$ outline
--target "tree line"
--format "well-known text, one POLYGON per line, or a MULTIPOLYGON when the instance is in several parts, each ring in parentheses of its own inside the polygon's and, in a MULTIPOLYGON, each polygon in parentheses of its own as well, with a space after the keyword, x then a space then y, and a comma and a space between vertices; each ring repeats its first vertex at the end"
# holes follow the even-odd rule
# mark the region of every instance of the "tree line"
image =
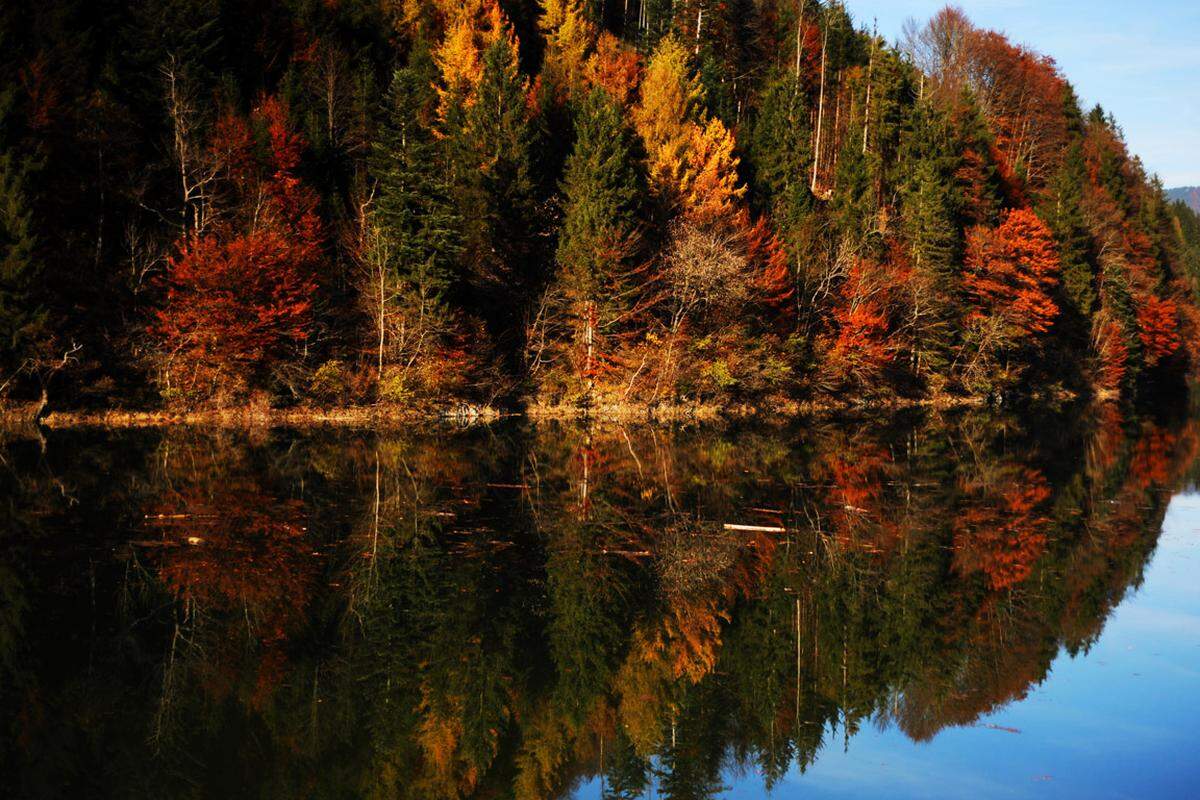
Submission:
POLYGON ((1129 153, 1117 122, 1100 107, 1085 111, 1052 60, 973 24, 952 6, 890 45, 831 0, 645 0, 622 4, 579 0, 371 0, 258 2, 69 1, 0 11, 0 392, 13 399, 52 395, 60 405, 198 406, 474 402, 596 408, 626 405, 1079 395, 1126 400, 1185 383, 1195 372, 1192 343, 1200 340, 1200 221, 1129 153))

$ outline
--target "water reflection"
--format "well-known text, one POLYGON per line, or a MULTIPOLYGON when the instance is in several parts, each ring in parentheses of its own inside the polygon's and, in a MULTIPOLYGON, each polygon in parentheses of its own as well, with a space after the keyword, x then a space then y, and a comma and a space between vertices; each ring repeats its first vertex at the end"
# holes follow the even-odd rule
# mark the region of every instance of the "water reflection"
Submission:
POLYGON ((1171 493, 1194 471, 1200 430, 1194 422, 1131 421, 1103 412, 1082 425, 972 415, 797 427, 684 430, 515 426, 414 436, 353 432, 162 431, 52 434, 48 442, 11 437, 4 443, 0 500, 10 521, 0 540, 0 699, 6 726, 0 740, 5 793, 21 796, 255 796, 548 797, 598 783, 604 798, 709 797, 720 791, 732 765, 758 774, 768 788, 830 746, 848 747, 864 725, 893 726, 919 741, 1012 702, 1042 680, 1059 650, 1078 653, 1095 642, 1109 613, 1141 579, 1171 493))

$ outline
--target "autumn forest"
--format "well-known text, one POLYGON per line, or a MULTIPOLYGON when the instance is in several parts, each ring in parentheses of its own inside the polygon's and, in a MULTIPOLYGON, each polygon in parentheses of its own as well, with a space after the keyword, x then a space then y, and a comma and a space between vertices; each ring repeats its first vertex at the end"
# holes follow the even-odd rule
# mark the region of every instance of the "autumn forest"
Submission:
POLYGON ((1128 153, 1119 123, 1101 107, 1084 108, 1052 59, 975 24, 951 6, 890 44, 839 2, 816 0, 647 0, 619 3, 572 0, 177 0, 7 3, 0 12, 0 397, 46 408, 445 408, 455 404, 568 411, 691 406, 782 408, 801 403, 900 403, 1088 397, 1119 404, 1185 385, 1200 371, 1200 221, 1128 153))

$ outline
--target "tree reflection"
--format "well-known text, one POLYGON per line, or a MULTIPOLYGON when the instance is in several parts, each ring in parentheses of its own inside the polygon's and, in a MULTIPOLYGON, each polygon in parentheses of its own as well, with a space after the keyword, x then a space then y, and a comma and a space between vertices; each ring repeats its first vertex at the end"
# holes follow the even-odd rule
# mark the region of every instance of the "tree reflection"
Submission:
POLYGON ((1129 419, 1100 408, 1089 428, 981 415, 808 426, 800 430, 522 427, 404 436, 386 433, 276 432, 251 437, 174 430, 119 437, 57 435, 43 449, 21 440, 6 441, 0 492, 13 523, 0 545, 0 696, 7 721, 0 781, 20 795, 224 796, 249 790, 266 796, 559 797, 584 780, 599 780, 605 798, 714 796, 733 769, 756 770, 768 786, 814 762, 826 746, 850 747, 863 725, 894 726, 921 741, 1012 701, 1043 679, 1057 654, 1088 649, 1149 560, 1170 493, 1194 473, 1200 439, 1196 423, 1129 419))

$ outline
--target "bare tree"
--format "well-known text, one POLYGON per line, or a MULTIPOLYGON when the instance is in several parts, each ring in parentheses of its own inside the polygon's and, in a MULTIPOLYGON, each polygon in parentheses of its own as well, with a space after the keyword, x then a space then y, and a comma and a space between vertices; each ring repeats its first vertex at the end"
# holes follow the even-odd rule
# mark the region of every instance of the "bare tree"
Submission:
POLYGON ((159 68, 164 84, 165 98, 172 131, 171 149, 178 171, 180 198, 180 224, 185 232, 201 233, 209 221, 210 198, 212 186, 219 173, 219 162, 209 155, 199 140, 199 117, 193 91, 175 54, 171 54, 159 68))
POLYGON ((750 287, 747 278, 748 260, 743 237, 736 232, 705 228, 684 221, 674 224, 662 274, 666 283, 668 314, 668 347, 662 363, 655 389, 657 395, 665 378, 669 383, 673 378, 675 345, 682 327, 700 308, 729 309, 737 307, 748 299, 750 287))

